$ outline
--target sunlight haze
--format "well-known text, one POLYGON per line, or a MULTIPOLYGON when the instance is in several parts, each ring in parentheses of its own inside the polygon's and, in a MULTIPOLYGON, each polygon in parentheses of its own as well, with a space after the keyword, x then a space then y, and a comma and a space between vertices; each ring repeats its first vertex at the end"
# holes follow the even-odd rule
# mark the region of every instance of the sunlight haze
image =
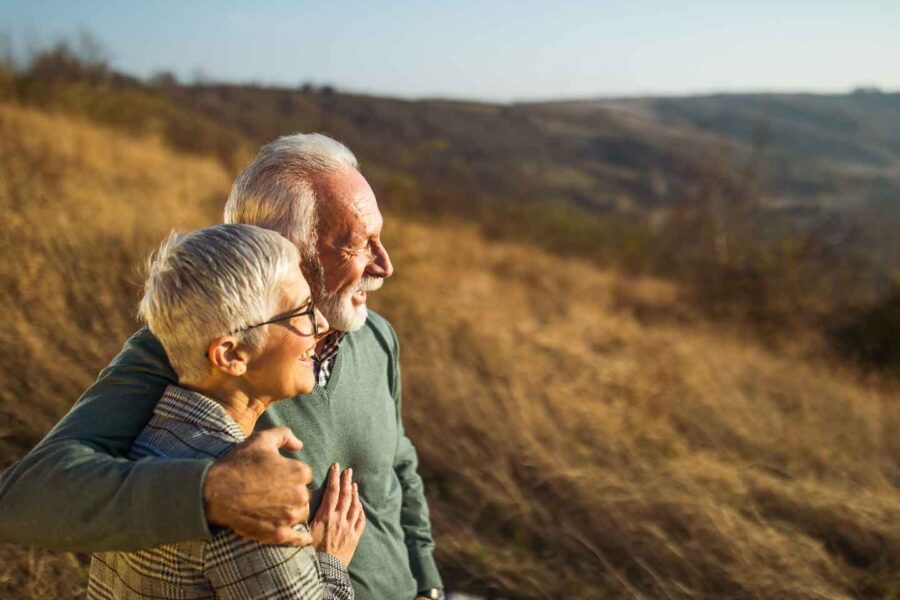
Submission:
POLYGON ((20 48, 88 30, 103 42, 116 69, 142 76, 169 69, 185 82, 200 77, 210 80, 296 86, 305 82, 335 85, 338 89, 407 97, 444 97, 498 100, 751 91, 845 92, 859 86, 876 86, 886 90, 900 89, 900 72, 895 67, 900 54, 900 4, 886 2, 794 4, 766 3, 680 3, 657 0, 627 3, 477 2, 328 4, 274 0, 250 6, 244 2, 178 1, 136 2, 15 0, 0 4, 0 29, 20 48))

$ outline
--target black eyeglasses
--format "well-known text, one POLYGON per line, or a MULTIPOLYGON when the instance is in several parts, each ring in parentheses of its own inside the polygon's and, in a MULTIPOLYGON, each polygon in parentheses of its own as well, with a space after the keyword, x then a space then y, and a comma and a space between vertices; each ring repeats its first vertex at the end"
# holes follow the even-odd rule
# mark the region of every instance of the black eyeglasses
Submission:
POLYGON ((315 312, 315 304, 311 299, 305 308, 298 308, 273 318, 267 321, 245 327, 232 333, 244 331, 265 325, 287 320, 296 317, 308 316, 310 325, 308 330, 302 327, 296 327, 300 335, 317 337, 319 333, 317 319, 315 312))

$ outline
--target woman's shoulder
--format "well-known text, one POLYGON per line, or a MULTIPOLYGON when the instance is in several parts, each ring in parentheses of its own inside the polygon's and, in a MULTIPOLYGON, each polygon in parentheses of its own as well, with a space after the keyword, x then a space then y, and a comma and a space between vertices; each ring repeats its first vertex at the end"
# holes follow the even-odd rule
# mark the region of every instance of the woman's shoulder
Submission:
POLYGON ((240 428, 221 406, 206 397, 171 384, 165 391, 150 420, 134 442, 129 457, 135 460, 146 457, 169 458, 219 458, 228 452, 245 437, 240 428))

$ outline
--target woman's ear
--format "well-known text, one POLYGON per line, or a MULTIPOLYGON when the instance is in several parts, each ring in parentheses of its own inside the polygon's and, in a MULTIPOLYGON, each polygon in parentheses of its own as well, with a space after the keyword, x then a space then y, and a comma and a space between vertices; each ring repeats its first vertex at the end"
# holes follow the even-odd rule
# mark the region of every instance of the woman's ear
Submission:
POLYGON ((232 335, 227 335, 212 340, 208 348, 207 355, 213 367, 222 371, 229 376, 239 377, 246 374, 249 355, 241 348, 237 337, 232 335))

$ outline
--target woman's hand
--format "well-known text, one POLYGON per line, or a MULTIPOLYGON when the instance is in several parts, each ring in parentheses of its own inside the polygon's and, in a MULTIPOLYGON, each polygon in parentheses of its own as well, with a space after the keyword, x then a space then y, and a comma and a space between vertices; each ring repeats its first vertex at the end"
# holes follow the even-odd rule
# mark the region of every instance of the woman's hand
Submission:
POLYGON ((316 550, 337 557, 347 568, 351 560, 365 526, 365 516, 359 496, 357 484, 352 482, 352 469, 346 469, 341 475, 338 464, 333 464, 329 471, 328 478, 320 506, 310 526, 316 550))

